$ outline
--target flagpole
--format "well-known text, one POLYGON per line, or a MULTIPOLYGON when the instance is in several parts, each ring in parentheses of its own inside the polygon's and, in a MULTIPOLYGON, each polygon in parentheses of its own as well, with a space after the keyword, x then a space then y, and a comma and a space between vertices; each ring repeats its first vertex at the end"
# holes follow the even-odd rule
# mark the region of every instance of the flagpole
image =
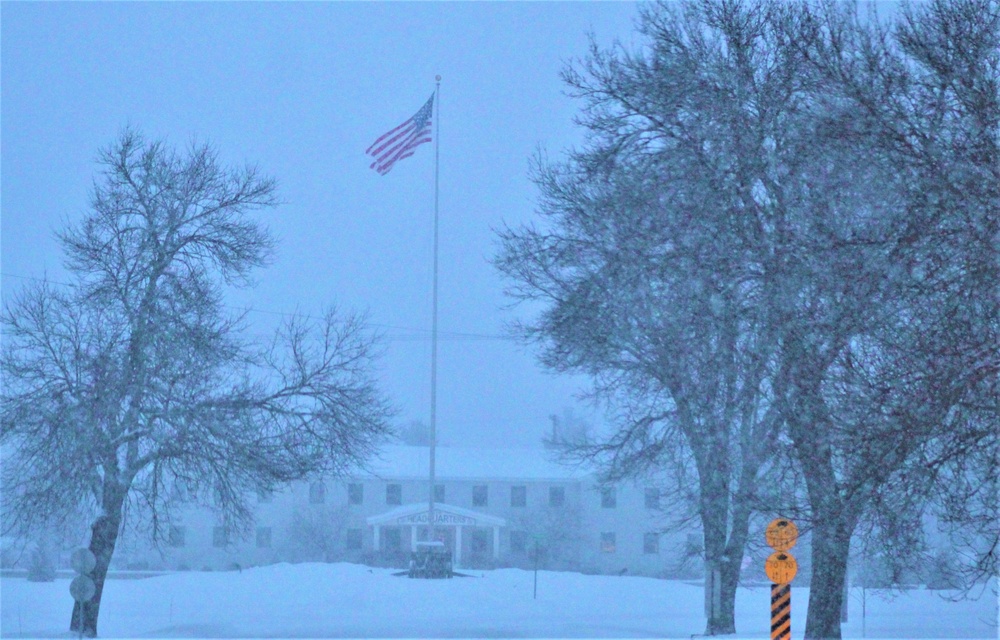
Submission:
POLYGON ((435 540, 435 525, 434 521, 435 509, 436 417, 437 356, 438 318, 438 256, 439 234, 439 159, 440 133, 440 102, 439 97, 441 76, 437 74, 435 94, 435 130, 434 207, 433 263, 432 324, 431 349, 431 403, 430 426, 429 466, 428 542, 435 540))

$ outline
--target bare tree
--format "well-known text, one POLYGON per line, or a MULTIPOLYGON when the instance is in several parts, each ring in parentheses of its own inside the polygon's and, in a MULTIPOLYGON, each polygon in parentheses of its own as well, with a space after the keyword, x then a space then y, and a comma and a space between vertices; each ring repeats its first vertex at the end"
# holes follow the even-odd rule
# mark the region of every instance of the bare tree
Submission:
POLYGON ((410 446, 430 446, 430 427, 425 422, 415 419, 409 421, 404 424, 397 427, 396 431, 398 439, 404 444, 410 446))
POLYGON ((986 553, 976 563, 987 567, 999 530, 972 492, 952 489, 965 485, 969 463, 984 492, 996 486, 998 373, 1000 366, 1000 98, 1000 6, 996 2, 971 0, 905 7, 899 19, 888 25, 860 16, 856 6, 828 3, 803 10, 788 39, 800 47, 816 74, 816 99, 838 140, 887 168, 881 186, 893 201, 880 203, 872 221, 836 241, 864 260, 851 266, 850 290, 831 277, 812 277, 812 299, 848 312, 828 312, 788 324, 789 364, 795 371, 783 396, 784 412, 806 478, 813 521, 813 595, 810 599, 806 638, 839 637, 840 588, 850 537, 859 523, 873 524, 887 546, 903 549, 918 531, 919 514, 940 489, 965 505, 952 514, 964 514, 986 553))
POLYGON ((270 235, 248 212, 276 206, 275 183, 254 168, 224 169, 210 146, 194 146, 183 155, 127 129, 117 142, 99 154, 103 172, 94 187, 90 213, 59 235, 74 282, 63 290, 46 283, 26 288, 4 304, 3 383, 1 418, 3 447, 4 531, 24 534, 40 523, 64 520, 84 506, 92 511, 90 548, 96 557, 94 599, 74 608, 71 629, 95 637, 106 573, 121 530, 128 523, 147 523, 154 542, 162 539, 171 515, 170 486, 177 482, 200 487, 199 500, 218 509, 230 530, 246 531, 253 517, 247 496, 314 474, 337 474, 367 459, 387 431, 388 406, 376 388, 370 371, 377 346, 360 317, 329 312, 319 321, 290 318, 263 346, 241 337, 244 318, 223 312, 222 285, 248 285, 254 269, 266 264, 274 247, 270 235))
MULTIPOLYGON (((639 25, 648 45, 637 53, 593 47, 586 61, 565 75, 572 92, 586 102, 579 122, 588 129, 588 144, 560 165, 542 163, 537 175, 544 226, 504 231, 497 265, 511 279, 514 298, 547 302, 542 314, 519 330, 542 348, 542 362, 559 371, 584 372, 595 380, 595 394, 611 403, 619 416, 612 435, 576 452, 602 460, 609 478, 664 463, 667 451, 689 446, 699 477, 699 506, 709 562, 733 561, 746 545, 746 519, 753 508, 769 509, 758 487, 764 472, 803 481, 805 502, 791 505, 811 534, 813 579, 806 634, 810 638, 839 637, 839 614, 851 538, 861 524, 881 531, 887 544, 901 550, 919 534, 919 516, 933 488, 971 462, 970 452, 985 446, 989 453, 974 466, 976 478, 995 478, 996 424, 997 371, 1000 360, 997 110, 998 11, 995 1, 937 2, 905 12, 894 30, 858 16, 857 6, 828 3, 816 7, 706 0, 647 8, 639 25)), ((955 515, 986 526, 990 511, 969 491, 950 492, 955 515)), ((736 580, 723 572, 724 611, 708 624, 708 633, 734 631, 729 603, 736 580)), ((994 528, 986 527, 982 566, 995 556, 994 528)))
POLYGON ((285 551, 291 556, 292 561, 334 562, 344 558, 344 537, 348 513, 348 509, 345 505, 337 506, 325 505, 310 505, 306 508, 293 510, 291 521, 287 528, 288 540, 285 551))
POLYGON ((583 520, 579 505, 569 504, 558 507, 547 507, 534 509, 527 514, 517 516, 514 520, 516 527, 527 534, 527 546, 526 551, 529 557, 538 567, 546 569, 579 569, 579 546, 582 540, 581 529, 583 520))
MULTIPOLYGON (((588 146, 561 164, 541 163, 536 174, 545 226, 504 230, 497 265, 510 279, 514 298, 547 302, 540 317, 518 329, 542 348, 542 362, 556 370, 587 373, 594 379, 594 394, 614 408, 614 431, 571 452, 599 463, 607 480, 646 473, 678 462, 696 467, 698 491, 683 503, 701 522, 707 571, 719 573, 722 606, 709 617, 706 634, 735 633, 735 592, 761 475, 772 458, 780 424, 771 393, 777 372, 777 328, 783 308, 773 302, 781 293, 783 197, 812 157, 804 126, 802 58, 768 19, 781 5, 716 2, 661 4, 643 10, 639 28, 647 43, 639 52, 593 48, 586 60, 564 73, 572 94, 585 101, 580 123, 588 129, 588 146)), ((671 494, 679 497, 690 488, 678 486, 671 494)))
POLYGON ((551 425, 551 431, 542 437, 542 443, 545 448, 555 450, 563 449, 577 445, 584 445, 590 440, 593 430, 593 426, 583 418, 577 415, 571 407, 563 407, 561 414, 551 414, 549 417, 551 425))

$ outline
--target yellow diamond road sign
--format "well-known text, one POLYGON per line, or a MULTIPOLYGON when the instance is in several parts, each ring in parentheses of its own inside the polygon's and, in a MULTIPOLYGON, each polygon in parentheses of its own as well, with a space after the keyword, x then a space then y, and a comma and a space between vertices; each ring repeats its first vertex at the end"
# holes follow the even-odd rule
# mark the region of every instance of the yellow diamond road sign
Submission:
POLYGON ((765 537, 767 544, 777 551, 787 551, 794 547, 797 541, 798 533, 797 528, 794 523, 787 519, 779 518, 772 521, 767 527, 765 531, 765 537))

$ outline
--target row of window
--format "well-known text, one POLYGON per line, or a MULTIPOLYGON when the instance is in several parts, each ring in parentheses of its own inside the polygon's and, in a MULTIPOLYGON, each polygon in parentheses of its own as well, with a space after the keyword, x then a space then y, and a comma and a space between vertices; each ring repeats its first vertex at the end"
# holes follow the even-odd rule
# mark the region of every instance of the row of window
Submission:
MULTIPOLYGON (((186 528, 182 526, 171 525, 168 535, 168 544, 172 547, 186 547, 186 528)), ((350 550, 360 550, 362 546, 362 529, 347 529, 345 533, 345 547, 350 550)), ((256 548, 272 548, 272 527, 256 527, 256 548)), ((231 542, 228 529, 222 526, 215 526, 213 530, 213 546, 217 548, 226 548, 231 542)))
MULTIPOLYGON (((177 525, 171 525, 168 534, 168 544, 172 547, 182 547, 186 546, 186 527, 177 525)), ((230 542, 230 538, 228 528, 221 526, 217 526, 213 528, 213 546, 217 548, 225 548, 230 542)), ((272 540, 272 527, 258 527, 256 531, 256 546, 259 548, 270 548, 272 540)))
MULTIPOLYGON (((383 547, 389 551, 398 551, 402 549, 402 533, 400 528, 390 527, 383 530, 383 547)), ((473 553, 487 553, 489 532, 475 528, 471 533, 470 545, 473 553)), ((528 535, 527 531, 513 530, 510 533, 510 552, 515 553, 526 553, 528 549, 528 535)), ((359 527, 345 530, 345 549, 350 550, 361 550, 363 546, 363 531, 359 527)), ((171 547, 184 547, 186 542, 186 529, 182 526, 170 526, 168 542, 171 547)), ((256 548, 272 548, 272 527, 257 527, 256 532, 256 548)), ((654 532, 644 533, 643 550, 644 554, 659 554, 659 534, 654 532)), ((227 527, 217 526, 213 530, 213 547, 224 548, 231 543, 227 527)), ((600 539, 600 550, 605 553, 616 553, 616 534, 612 532, 602 532, 600 539)))
MULTIPOLYGON (((615 487, 603 487, 601 490, 601 508, 617 508, 617 493, 615 487)), ((644 506, 648 509, 660 509, 660 491, 656 488, 646 488, 644 492, 644 506)))
MULTIPOLYGON (((643 554, 659 554, 659 542, 660 534, 653 532, 644 533, 643 542, 643 554)), ((617 545, 615 532, 601 532, 600 548, 603 553, 615 553, 617 545)))
MULTIPOLYGON (((527 507, 527 486, 523 485, 511 486, 510 501, 510 507, 527 507)), ((487 507, 489 502, 488 485, 473 485, 472 490, 472 505, 478 507, 487 507)), ((391 483, 386 485, 385 501, 386 505, 402 505, 402 484, 391 483)), ((347 485, 348 497, 348 503, 352 505, 360 505, 364 503, 364 486, 359 483, 352 483, 347 485)), ((314 504, 320 504, 325 502, 326 496, 325 484, 321 481, 310 484, 309 495, 309 501, 314 504)), ((549 487, 549 505, 555 507, 565 505, 565 487, 549 487)), ((444 503, 446 498, 445 485, 435 485, 435 501, 444 503)))
MULTIPOLYGON (((527 485, 516 485, 510 487, 510 507, 527 507, 527 485)), ((489 502, 488 485, 473 485, 472 490, 472 505, 476 507, 487 507, 489 502)), ((402 505, 402 484, 391 483, 386 485, 385 501, 386 505, 402 505)), ((359 483, 352 483, 347 485, 348 495, 348 503, 352 505, 360 505, 364 503, 364 486, 359 483)), ((326 486, 321 480, 310 484, 309 499, 312 504, 325 503, 326 486)), ((617 508, 617 495, 615 487, 606 487, 601 490, 601 508, 617 508)), ((565 505, 565 487, 554 486, 549 488, 549 506, 558 507, 565 505)), ((658 509, 660 505, 660 494, 657 488, 646 488, 644 497, 646 509, 658 509)), ((445 485, 435 485, 435 502, 445 502, 445 485)))

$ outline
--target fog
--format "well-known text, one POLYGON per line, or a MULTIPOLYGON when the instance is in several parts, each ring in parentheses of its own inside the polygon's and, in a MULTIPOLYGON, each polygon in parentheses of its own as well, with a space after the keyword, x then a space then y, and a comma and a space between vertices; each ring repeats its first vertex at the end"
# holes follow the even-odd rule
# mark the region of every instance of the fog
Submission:
POLYGON ((574 398, 586 381, 543 374, 531 353, 505 338, 504 322, 511 319, 499 276, 488 262, 496 248, 492 228, 530 219, 536 191, 528 178, 528 159, 539 146, 557 153, 582 139, 572 120, 577 106, 563 94, 559 74, 564 62, 585 52, 588 31, 604 43, 632 40, 633 3, 446 4, 310 3, 284 5, 14 4, 3 7, 3 149, 2 286, 8 292, 31 278, 65 279, 54 232, 86 211, 98 153, 127 125, 181 148, 193 141, 212 142, 229 162, 252 162, 277 179, 283 205, 260 216, 280 239, 274 264, 256 273, 257 287, 228 294, 232 308, 253 307, 249 322, 263 334, 287 313, 319 314, 326 305, 369 311, 370 321, 387 339, 380 377, 399 409, 398 421, 429 420, 434 145, 425 145, 383 177, 371 170, 364 152, 375 138, 414 114, 433 91, 435 75, 440 75, 440 281, 438 426, 440 441, 455 445, 536 446, 549 425, 548 416, 573 406, 584 415, 591 410, 574 398))

